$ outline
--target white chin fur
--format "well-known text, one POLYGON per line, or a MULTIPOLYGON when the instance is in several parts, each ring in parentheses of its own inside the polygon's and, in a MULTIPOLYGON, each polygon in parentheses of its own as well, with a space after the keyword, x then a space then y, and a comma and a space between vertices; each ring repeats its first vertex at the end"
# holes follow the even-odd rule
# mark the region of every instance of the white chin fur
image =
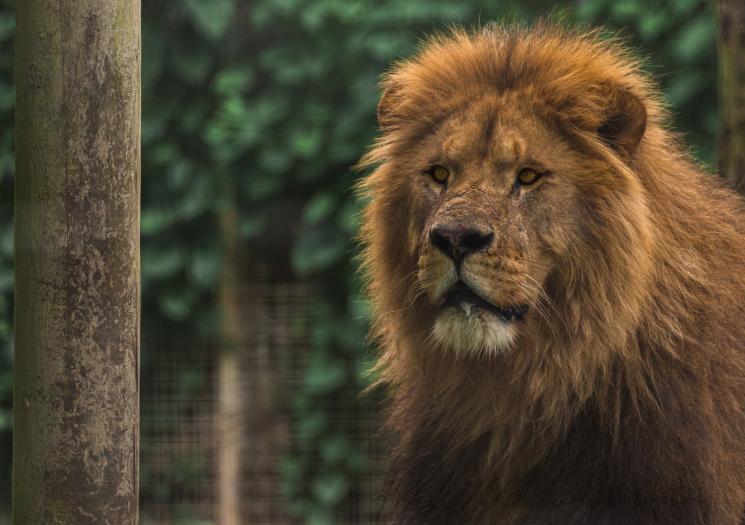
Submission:
POLYGON ((433 330, 433 336, 436 342, 443 347, 452 350, 460 355, 493 355, 504 351, 512 345, 516 336, 515 330, 511 323, 469 304, 463 304, 456 307, 449 307, 437 317, 433 330))

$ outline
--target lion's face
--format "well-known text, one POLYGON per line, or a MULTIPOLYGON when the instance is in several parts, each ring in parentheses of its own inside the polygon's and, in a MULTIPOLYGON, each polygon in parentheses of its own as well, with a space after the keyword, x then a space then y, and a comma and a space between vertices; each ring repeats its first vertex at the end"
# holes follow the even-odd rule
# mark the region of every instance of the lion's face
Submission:
POLYGON ((433 308, 432 335, 441 346, 462 353, 491 353, 506 350, 550 306, 544 291, 548 278, 566 250, 581 232, 579 216, 582 205, 574 178, 584 169, 581 159, 555 130, 536 116, 520 109, 517 100, 486 99, 458 110, 407 154, 395 176, 406 177, 410 198, 408 243, 416 260, 418 285, 433 308))
POLYGON ((361 235, 375 316, 375 332, 383 337, 391 354, 415 355, 431 336, 445 350, 463 355, 493 355, 525 342, 525 348, 546 348, 563 340, 593 348, 592 341, 613 339, 618 347, 638 320, 652 270, 654 227, 646 199, 646 181, 637 176, 638 150, 647 127, 648 105, 656 119, 661 113, 642 85, 628 82, 626 66, 614 65, 618 57, 597 44, 563 47, 560 40, 546 39, 538 48, 531 38, 513 40, 492 29, 473 36, 458 31, 448 38, 436 38, 413 59, 400 63, 384 78, 378 112, 381 135, 360 166, 378 166, 360 186, 371 199, 365 209, 361 235))

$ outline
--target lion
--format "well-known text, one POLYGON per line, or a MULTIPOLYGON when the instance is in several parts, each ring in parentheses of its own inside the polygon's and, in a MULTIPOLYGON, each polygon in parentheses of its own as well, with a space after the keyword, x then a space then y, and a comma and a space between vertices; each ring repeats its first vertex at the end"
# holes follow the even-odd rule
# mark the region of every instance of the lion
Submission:
POLYGON ((370 173, 359 183, 366 199, 361 228, 362 260, 374 317, 373 333, 382 346, 376 370, 388 393, 387 426, 395 437, 390 460, 390 502, 395 522, 410 524, 739 524, 745 512, 745 213, 742 200, 725 183, 696 164, 669 125, 670 117, 654 84, 624 44, 603 34, 544 22, 528 27, 491 25, 473 30, 454 29, 429 39, 414 57, 399 62, 383 77, 378 113, 380 136, 359 164, 370 173))

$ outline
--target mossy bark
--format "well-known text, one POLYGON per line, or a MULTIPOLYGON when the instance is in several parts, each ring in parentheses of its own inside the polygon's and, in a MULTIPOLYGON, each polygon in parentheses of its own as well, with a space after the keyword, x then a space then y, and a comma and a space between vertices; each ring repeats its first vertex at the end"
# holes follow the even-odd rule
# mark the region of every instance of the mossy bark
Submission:
POLYGON ((719 76, 721 127, 719 139, 719 166, 721 175, 730 180, 739 191, 745 192, 745 2, 741 0, 717 0, 717 12, 720 32, 719 45, 719 76))
POLYGON ((24 0, 17 3, 16 87, 17 105, 15 228, 16 240, 13 519, 15 525, 64 524, 135 524, 138 520, 139 318, 140 308, 139 223, 140 172, 140 0, 24 0))

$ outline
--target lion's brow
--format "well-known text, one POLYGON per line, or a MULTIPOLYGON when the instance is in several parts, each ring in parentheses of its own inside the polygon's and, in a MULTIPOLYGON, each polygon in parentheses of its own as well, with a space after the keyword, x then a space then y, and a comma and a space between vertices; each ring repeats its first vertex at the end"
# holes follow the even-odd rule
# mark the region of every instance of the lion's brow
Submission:
POLYGON ((482 143, 487 145, 491 143, 493 139, 494 134, 496 127, 496 118, 492 115, 486 113, 482 127, 481 139, 482 143))
POLYGON ((494 152, 495 157, 499 159, 500 164, 516 164, 524 157, 526 149, 525 143, 522 137, 513 132, 506 131, 497 134, 491 142, 492 151, 494 152))

